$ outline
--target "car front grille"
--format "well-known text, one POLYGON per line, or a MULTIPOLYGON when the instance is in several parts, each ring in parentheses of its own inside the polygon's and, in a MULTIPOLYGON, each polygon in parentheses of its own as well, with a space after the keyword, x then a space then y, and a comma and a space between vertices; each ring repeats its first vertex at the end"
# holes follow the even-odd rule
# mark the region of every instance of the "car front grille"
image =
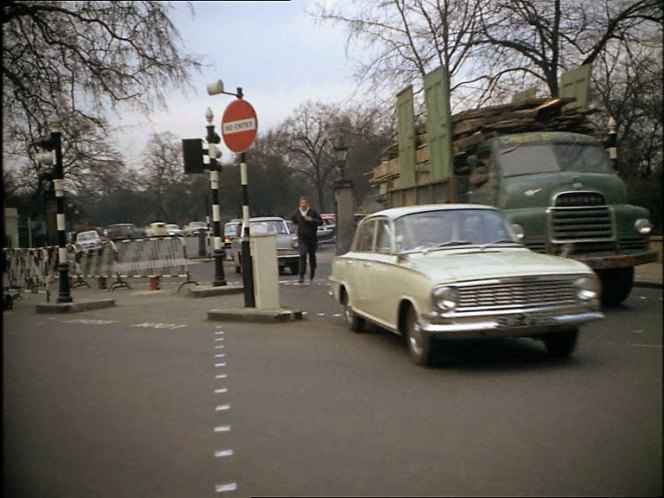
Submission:
POLYGON ((489 283, 471 284, 457 287, 460 293, 459 304, 456 310, 459 313, 468 312, 506 310, 521 308, 574 305, 576 301, 576 291, 573 285, 573 278, 549 277, 532 278, 502 280, 489 283))

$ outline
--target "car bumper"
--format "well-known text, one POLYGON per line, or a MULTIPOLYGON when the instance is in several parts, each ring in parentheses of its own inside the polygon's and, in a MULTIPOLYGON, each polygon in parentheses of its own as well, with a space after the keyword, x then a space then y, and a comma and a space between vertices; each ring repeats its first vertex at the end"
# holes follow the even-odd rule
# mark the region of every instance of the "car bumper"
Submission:
POLYGON ((456 317, 452 319, 445 319, 433 314, 424 315, 419 322, 420 329, 435 336, 447 339, 460 339, 490 337, 531 336, 539 335, 554 331, 577 328, 586 323, 604 318, 602 312, 581 308, 552 310, 552 309, 537 308, 514 310, 509 312, 494 314, 490 316, 462 317, 456 317))

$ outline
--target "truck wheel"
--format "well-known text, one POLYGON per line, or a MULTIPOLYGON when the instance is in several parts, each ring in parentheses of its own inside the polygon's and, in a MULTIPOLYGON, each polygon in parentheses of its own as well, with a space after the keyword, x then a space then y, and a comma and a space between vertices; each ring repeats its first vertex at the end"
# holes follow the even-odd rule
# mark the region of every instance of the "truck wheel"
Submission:
POLYGON ((351 308, 349 302, 348 294, 346 292, 343 299, 344 317, 350 330, 357 333, 362 332, 364 327, 365 321, 362 317, 358 316, 351 308))
POLYGON ((432 340, 429 334, 421 330, 417 322, 417 316, 414 308, 410 305, 406 311, 406 315, 404 319, 404 333, 407 343, 408 351, 411 358, 417 365, 426 366, 431 365, 432 359, 432 340))
POLYGON ((576 346, 578 335, 578 330, 574 329, 564 331, 552 332, 545 334, 543 338, 549 356, 557 358, 566 358, 572 353, 576 346))
POLYGON ((602 285, 602 290, 601 301, 604 306, 611 307, 619 306, 630 294, 634 283, 634 267, 627 268, 619 268, 602 270, 598 270, 597 273, 600 278, 602 285))

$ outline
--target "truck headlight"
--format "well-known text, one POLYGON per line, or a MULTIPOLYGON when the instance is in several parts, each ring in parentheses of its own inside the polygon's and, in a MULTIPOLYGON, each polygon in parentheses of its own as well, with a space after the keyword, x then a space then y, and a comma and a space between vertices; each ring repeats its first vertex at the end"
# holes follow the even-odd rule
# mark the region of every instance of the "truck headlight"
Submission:
POLYGON ((511 225, 512 230, 517 238, 517 239, 521 240, 523 239, 525 235, 525 231, 523 226, 515 223, 511 225))
POLYGON ((641 219, 637 219, 634 225, 636 230, 639 234, 646 235, 650 233, 652 229, 652 224, 649 220, 644 218, 639 218, 641 219))
POLYGON ((587 277, 582 277, 576 280, 574 283, 579 301, 584 302, 591 302, 599 299, 601 292, 601 284, 598 278, 594 276, 587 277))
POLYGON ((459 297, 459 293, 457 289, 453 287, 438 287, 432 291, 432 299, 436 308, 444 313, 452 311, 457 308, 459 297))

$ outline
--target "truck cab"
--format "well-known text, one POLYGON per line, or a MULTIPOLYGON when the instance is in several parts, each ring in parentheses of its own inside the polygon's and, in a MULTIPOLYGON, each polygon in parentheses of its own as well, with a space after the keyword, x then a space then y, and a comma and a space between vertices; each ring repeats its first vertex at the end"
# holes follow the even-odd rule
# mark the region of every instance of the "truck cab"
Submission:
POLYGON ((467 157, 462 174, 458 174, 459 197, 465 202, 492 205, 503 211, 526 246, 539 252, 569 257, 585 262, 599 274, 604 288, 603 303, 609 305, 617 305, 629 295, 633 285, 634 266, 656 260, 657 252, 646 249, 651 226, 647 209, 627 204, 627 190, 625 184, 616 174, 603 144, 589 135, 565 132, 529 132, 493 137, 479 146, 473 155, 467 157))

